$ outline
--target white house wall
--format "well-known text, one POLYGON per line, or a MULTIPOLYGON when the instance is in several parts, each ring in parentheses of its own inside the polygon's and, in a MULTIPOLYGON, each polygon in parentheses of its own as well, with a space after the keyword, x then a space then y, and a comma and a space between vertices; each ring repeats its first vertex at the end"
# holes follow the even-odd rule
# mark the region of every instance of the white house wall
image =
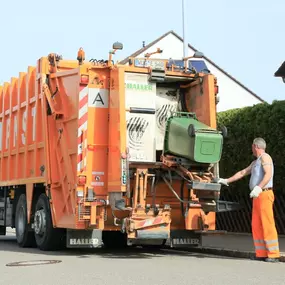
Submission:
MULTIPOLYGON (((235 108, 239 108, 249 106, 260 103, 262 102, 254 96, 245 89, 230 78, 206 60, 205 59, 208 69, 217 77, 219 88, 219 96, 220 100, 217 109, 218 112, 227 110, 235 108)), ((152 58, 170 59, 168 58, 176 59, 182 59, 183 55, 183 42, 173 34, 169 34, 154 45, 136 57, 144 57, 145 53, 150 52, 154 52, 158 47, 164 51, 160 54, 156 54, 152 56, 152 58)), ((190 47, 188 50, 188 56, 192 55, 194 52, 190 47)))
POLYGON ((261 103, 261 101, 250 93, 245 89, 219 70, 214 66, 205 60, 208 68, 211 72, 213 74, 217 77, 219 89, 219 102, 217 106, 217 111, 219 112, 227 110, 236 108, 240 108, 248 106, 252 106, 256 104, 261 103))

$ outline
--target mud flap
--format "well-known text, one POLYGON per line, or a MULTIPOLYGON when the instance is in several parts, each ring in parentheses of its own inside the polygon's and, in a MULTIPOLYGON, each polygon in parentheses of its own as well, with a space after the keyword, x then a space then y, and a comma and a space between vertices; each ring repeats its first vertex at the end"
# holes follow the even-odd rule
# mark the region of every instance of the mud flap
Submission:
POLYGON ((67 233, 66 238, 67 236, 66 243, 66 247, 69 248, 99 248, 103 246, 102 237, 102 230, 77 230, 67 229, 67 233))
POLYGON ((170 238, 167 242, 166 244, 170 246, 172 248, 185 248, 201 246, 202 242, 202 235, 199 233, 195 233, 194 231, 186 230, 172 230, 170 233, 170 238))

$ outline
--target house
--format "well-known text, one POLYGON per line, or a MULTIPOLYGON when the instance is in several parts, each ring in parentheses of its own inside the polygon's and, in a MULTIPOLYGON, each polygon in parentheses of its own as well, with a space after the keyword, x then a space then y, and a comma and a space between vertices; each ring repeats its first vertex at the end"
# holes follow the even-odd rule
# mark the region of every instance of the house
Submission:
POLYGON ((282 64, 274 74, 275 77, 281 77, 284 83, 285 83, 285 60, 282 64))
MULTIPOLYGON (((203 57, 208 70, 217 77, 219 88, 219 102, 217 106, 217 110, 218 112, 240 107, 252 106, 256 104, 265 102, 265 101, 220 67, 206 56, 203 57)), ((181 60, 183 56, 183 39, 173 31, 169 31, 157 39, 137 51, 120 62, 122 64, 128 64, 129 57, 144 57, 145 54, 149 52, 153 52, 160 48, 163 52, 152 56, 151 58, 181 60)), ((197 50, 188 43, 189 55, 193 55, 197 50)))

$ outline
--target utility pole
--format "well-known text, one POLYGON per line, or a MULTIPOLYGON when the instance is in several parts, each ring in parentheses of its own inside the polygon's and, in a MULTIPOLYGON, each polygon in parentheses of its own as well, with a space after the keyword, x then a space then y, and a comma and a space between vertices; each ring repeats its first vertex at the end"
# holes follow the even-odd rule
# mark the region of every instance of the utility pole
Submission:
POLYGON ((184 0, 182 0, 182 18, 183 34, 183 58, 187 57, 188 54, 187 43, 185 35, 186 34, 185 27, 185 4, 184 0))

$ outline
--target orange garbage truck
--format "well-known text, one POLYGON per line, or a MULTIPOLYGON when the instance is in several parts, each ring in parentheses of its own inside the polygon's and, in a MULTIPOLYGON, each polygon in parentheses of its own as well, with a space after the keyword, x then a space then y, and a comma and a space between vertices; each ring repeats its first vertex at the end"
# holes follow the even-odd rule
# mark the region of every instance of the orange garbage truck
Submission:
POLYGON ((66 60, 54 53, 39 59, 35 67, 30 67, 0 87, 0 234, 5 236, 7 227, 15 228, 17 242, 20 247, 37 247, 41 250, 53 250, 64 246, 70 248, 88 248, 122 246, 161 246, 167 243, 172 247, 200 245, 201 235, 204 231, 215 232, 215 212, 234 209, 235 205, 229 202, 219 200, 220 184, 216 183, 218 176, 218 166, 222 151, 223 139, 227 129, 216 130, 216 108, 218 88, 216 78, 207 70, 199 69, 197 64, 186 59, 175 62, 152 58, 130 58, 127 65, 114 63, 112 56, 116 50, 122 49, 122 44, 116 42, 107 60, 85 60, 85 52, 81 47, 75 60, 66 60))

